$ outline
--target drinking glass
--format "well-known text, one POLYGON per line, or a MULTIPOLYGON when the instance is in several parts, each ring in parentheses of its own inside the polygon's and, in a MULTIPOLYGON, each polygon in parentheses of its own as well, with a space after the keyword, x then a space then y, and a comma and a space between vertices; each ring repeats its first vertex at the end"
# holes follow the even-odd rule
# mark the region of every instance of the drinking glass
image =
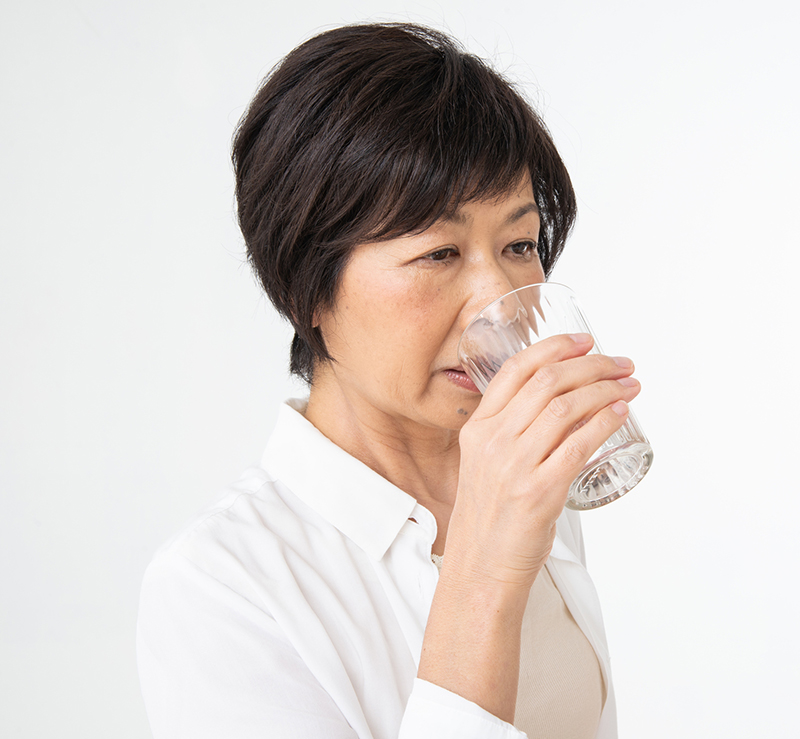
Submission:
MULTIPOLYGON (((466 373, 483 394, 490 381, 508 358, 539 340, 558 334, 589 332, 596 340, 590 353, 601 353, 601 349, 573 292, 566 286, 556 283, 540 283, 517 289, 496 300, 477 315, 462 334, 457 353, 466 373)), ((633 413, 629 412, 626 423, 600 447, 570 486, 566 506, 577 511, 599 507, 618 499, 640 482, 651 466, 653 457, 652 449, 633 413)))

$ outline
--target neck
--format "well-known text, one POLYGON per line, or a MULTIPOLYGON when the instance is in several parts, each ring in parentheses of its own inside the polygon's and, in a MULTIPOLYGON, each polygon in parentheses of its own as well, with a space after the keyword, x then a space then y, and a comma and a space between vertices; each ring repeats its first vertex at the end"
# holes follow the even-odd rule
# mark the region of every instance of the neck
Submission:
POLYGON ((399 417, 373 405, 360 394, 346 392, 329 372, 315 373, 305 417, 333 442, 411 496, 433 513, 437 521, 438 533, 434 551, 441 554, 457 487, 460 453, 458 442, 458 431, 426 425, 410 418, 399 417))

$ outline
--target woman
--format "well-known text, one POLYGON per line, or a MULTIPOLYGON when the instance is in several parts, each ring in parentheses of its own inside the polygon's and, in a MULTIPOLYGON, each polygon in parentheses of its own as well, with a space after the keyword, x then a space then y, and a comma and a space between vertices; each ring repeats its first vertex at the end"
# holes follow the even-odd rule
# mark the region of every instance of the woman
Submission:
POLYGON ((630 360, 592 355, 587 335, 559 336, 536 344, 505 363, 482 399, 459 365, 455 350, 464 327, 483 306, 511 289, 545 280, 562 248, 576 215, 573 187, 551 140, 535 113, 501 77, 439 33, 413 25, 357 25, 326 32, 293 50, 265 81, 237 130, 234 147, 239 219, 252 263, 270 299, 295 328, 290 368, 309 382, 309 399, 285 404, 262 461, 155 556, 144 581, 138 636, 143 691, 155 737, 439 737, 615 737, 613 696, 599 605, 585 569, 578 515, 563 508, 569 484, 596 448, 624 422, 629 402, 639 391, 630 360))

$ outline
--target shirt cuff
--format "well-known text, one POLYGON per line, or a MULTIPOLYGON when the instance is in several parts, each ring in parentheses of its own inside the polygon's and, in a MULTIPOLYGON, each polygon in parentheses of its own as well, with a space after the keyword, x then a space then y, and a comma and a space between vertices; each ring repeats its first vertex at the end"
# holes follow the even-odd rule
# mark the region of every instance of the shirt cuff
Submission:
POLYGON ((416 677, 401 725, 398 739, 513 739, 525 739, 527 735, 470 701, 441 687, 420 679, 416 677))

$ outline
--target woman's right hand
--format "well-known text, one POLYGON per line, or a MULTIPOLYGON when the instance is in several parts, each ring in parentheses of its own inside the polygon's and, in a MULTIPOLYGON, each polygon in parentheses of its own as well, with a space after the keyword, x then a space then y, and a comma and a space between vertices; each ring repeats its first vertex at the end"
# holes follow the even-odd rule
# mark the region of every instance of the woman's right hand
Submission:
POLYGON ((448 527, 442 570, 426 628, 418 676, 462 696, 509 723, 513 723, 519 670, 521 624, 530 589, 551 549, 555 534, 556 522, 563 509, 570 485, 594 452, 627 419, 627 402, 639 393, 639 383, 631 379, 632 362, 589 353, 593 343, 590 335, 556 336, 536 343, 508 360, 493 379, 472 418, 461 428, 460 439, 461 456, 457 496, 448 527))
POLYGON ((496 583, 529 589, 548 555, 554 538, 556 521, 564 506, 569 486, 594 453, 627 420, 627 403, 639 394, 640 384, 632 378, 633 363, 627 359, 588 353, 594 344, 589 334, 558 335, 539 342, 510 358, 490 383, 474 415, 462 428, 460 436, 461 457, 458 492, 447 535, 446 560, 459 562, 459 575, 475 584, 496 583))

